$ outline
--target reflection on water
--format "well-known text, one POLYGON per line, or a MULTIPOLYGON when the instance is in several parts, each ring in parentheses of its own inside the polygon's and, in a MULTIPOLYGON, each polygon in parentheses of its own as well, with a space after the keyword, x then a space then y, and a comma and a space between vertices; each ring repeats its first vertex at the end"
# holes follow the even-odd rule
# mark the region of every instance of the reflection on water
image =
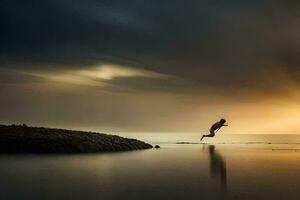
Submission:
POLYGON ((91 200, 95 199, 114 200, 124 199, 137 200, 170 199, 175 200, 198 199, 273 199, 300 200, 300 151, 294 150, 286 150, 291 148, 300 149, 300 147, 291 146, 253 145, 217 145, 213 146, 201 145, 161 145, 161 149, 152 149, 143 151, 81 155, 62 156, 57 155, 41 156, 37 155, 17 156, 0 156, 0 200, 22 199, 35 200, 58 200, 62 199, 79 200, 84 199, 91 200))
POLYGON ((223 190, 226 190, 227 188, 227 175, 226 166, 226 162, 222 156, 219 152, 215 150, 215 146, 213 145, 209 145, 209 149, 210 165, 210 172, 212 177, 215 178, 215 177, 219 179, 220 185, 223 190))

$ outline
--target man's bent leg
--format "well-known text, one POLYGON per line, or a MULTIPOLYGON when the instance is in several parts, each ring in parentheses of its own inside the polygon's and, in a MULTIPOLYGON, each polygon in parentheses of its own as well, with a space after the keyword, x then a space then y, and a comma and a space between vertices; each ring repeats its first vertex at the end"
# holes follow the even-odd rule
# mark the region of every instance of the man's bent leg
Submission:
POLYGON ((210 134, 204 135, 202 136, 201 141, 202 141, 204 137, 214 137, 215 135, 212 131, 210 134))

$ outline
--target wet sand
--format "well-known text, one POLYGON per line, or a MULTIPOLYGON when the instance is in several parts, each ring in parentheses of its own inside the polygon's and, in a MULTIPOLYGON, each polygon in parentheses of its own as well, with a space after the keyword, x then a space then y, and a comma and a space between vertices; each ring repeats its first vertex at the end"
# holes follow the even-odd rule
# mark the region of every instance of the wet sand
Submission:
POLYGON ((300 145, 279 144, 275 145, 253 144, 238 144, 232 145, 220 144, 216 145, 202 144, 176 144, 172 145, 161 145, 161 149, 153 149, 130 152, 111 153, 83 155, 46 155, 42 156, 36 155, 1 155, 0 160, 0 199, 138 199, 242 199, 300 199, 300 150, 300 145))

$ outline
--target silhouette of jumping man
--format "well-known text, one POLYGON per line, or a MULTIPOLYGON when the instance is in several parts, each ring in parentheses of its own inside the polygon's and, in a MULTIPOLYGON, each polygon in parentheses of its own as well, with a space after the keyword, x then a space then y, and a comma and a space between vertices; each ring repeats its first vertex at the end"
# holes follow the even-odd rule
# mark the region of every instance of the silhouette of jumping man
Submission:
POLYGON ((213 124, 209 131, 210 131, 210 134, 204 135, 202 135, 201 140, 202 141, 204 137, 214 137, 216 132, 223 126, 229 126, 225 124, 226 122, 226 120, 225 119, 221 119, 221 120, 213 124))

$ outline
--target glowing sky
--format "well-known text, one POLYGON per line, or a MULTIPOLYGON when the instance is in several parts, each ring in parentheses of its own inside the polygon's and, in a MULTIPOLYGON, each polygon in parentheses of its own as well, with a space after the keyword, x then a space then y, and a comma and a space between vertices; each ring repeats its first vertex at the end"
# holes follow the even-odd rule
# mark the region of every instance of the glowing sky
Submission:
POLYGON ((94 130, 112 132, 197 132, 207 130, 211 124, 223 116, 228 120, 230 127, 224 129, 224 133, 300 133, 300 96, 299 92, 300 86, 300 3, 296 1, 263 0, 257 1, 202 1, 198 0, 182 1, 178 0, 170 1, 155 0, 151 1, 91 0, 82 1, 61 0, 29 1, 12 0, 0 2, 0 44, 0 123, 26 123, 34 125, 94 130))

